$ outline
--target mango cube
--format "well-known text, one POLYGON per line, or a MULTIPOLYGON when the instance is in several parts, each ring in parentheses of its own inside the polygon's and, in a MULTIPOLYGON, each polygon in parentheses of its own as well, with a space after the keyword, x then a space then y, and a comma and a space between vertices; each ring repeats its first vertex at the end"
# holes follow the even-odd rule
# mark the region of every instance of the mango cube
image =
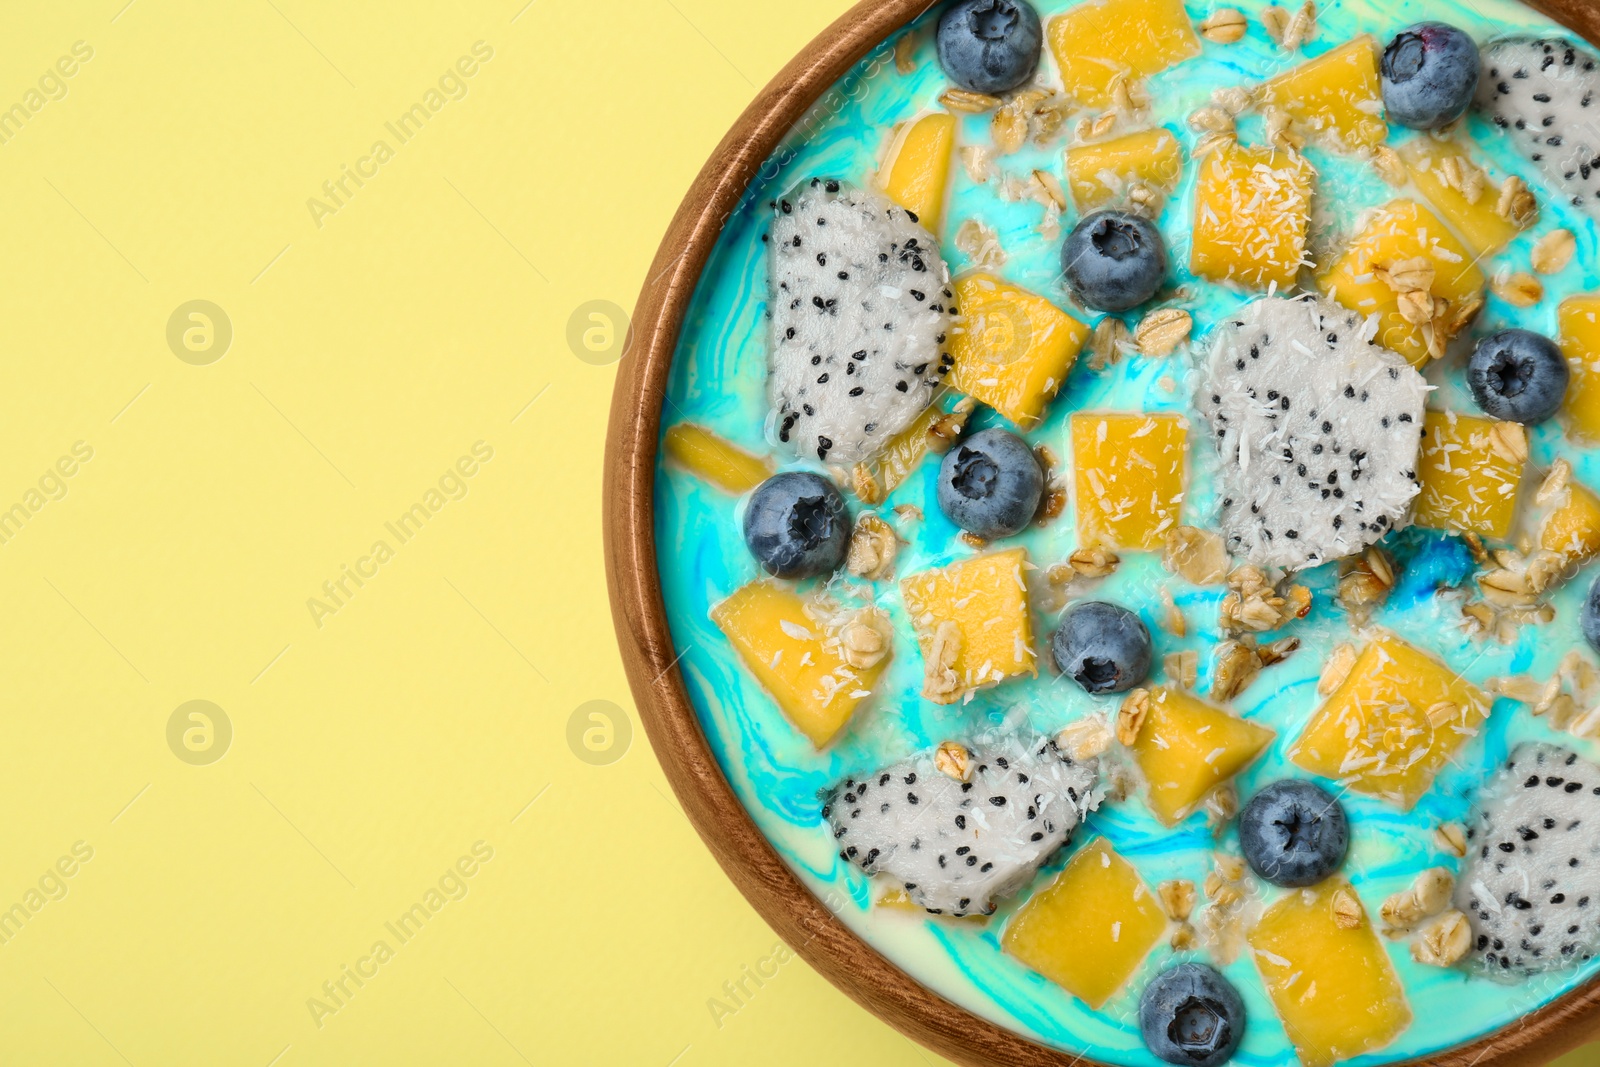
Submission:
POLYGON ((943 113, 933 113, 906 124, 895 138, 879 173, 879 183, 889 198, 915 215, 925 228, 937 235, 942 215, 956 131, 955 116, 943 113))
POLYGON ((1399 296, 1374 269, 1406 260, 1426 257, 1435 271, 1431 294, 1448 302, 1448 313, 1463 312, 1481 299, 1486 277, 1476 264, 1475 257, 1431 211, 1411 199, 1397 199, 1374 212, 1366 229, 1356 237, 1329 271, 1318 279, 1318 288, 1342 305, 1363 315, 1379 314, 1378 342, 1405 357, 1416 367, 1431 359, 1426 324, 1409 322, 1400 311, 1399 296))
POLYGON ((1169 531, 1177 527, 1185 488, 1187 423, 1183 416, 1167 414, 1120 413, 1075 413, 1070 420, 1078 533, 1081 546, 1133 550, 1161 550, 1169 531))
POLYGON ((967 322, 964 330, 954 336, 951 349, 955 361, 949 383, 955 388, 990 406, 1025 430, 1037 424, 1045 408, 1065 380, 1088 333, 1088 328, 1042 297, 982 272, 965 276, 954 283, 955 296, 967 322))
POLYGON ((1522 229, 1499 213, 1496 186, 1473 160, 1464 146, 1454 142, 1422 137, 1414 139, 1399 150, 1399 154, 1416 186, 1478 257, 1487 258, 1503 250, 1522 229), (1469 199, 1461 190, 1461 185, 1476 182, 1479 175, 1483 183, 1475 199, 1469 199))
POLYGON ((1383 118, 1377 44, 1370 36, 1362 35, 1318 57, 1305 62, 1262 85, 1257 96, 1263 108, 1274 107, 1286 112, 1295 131, 1339 152, 1354 153, 1373 148, 1387 140, 1387 126, 1383 118))
POLYGON ((975 405, 971 399, 963 399, 950 406, 947 398, 953 393, 944 389, 911 424, 894 436, 879 454, 871 460, 856 464, 851 470, 851 488, 864 503, 874 505, 880 503, 914 471, 928 454, 942 454, 961 432, 975 405))
MULTIPOLYGON (((855 668, 846 661, 841 644, 822 614, 794 592, 770 582, 758 581, 742 587, 711 609, 711 617, 731 642, 745 664, 793 725, 820 749, 832 740, 872 691, 889 657, 885 656, 871 667, 855 668)), ((886 622, 879 633, 887 633, 886 622)))
POLYGON ((1148 692, 1148 710, 1131 750, 1145 781, 1147 805, 1163 824, 1170 826, 1182 820, 1218 785, 1232 777, 1256 757, 1276 737, 1274 730, 1239 718, 1179 691, 1157 688, 1148 692))
POLYGON ((1600 500, 1593 491, 1569 478, 1567 485, 1554 500, 1554 506, 1539 525, 1539 544, 1541 549, 1556 554, 1563 569, 1586 562, 1600 552, 1600 500))
POLYGON ((1569 364, 1570 380, 1563 407, 1563 420, 1568 436, 1578 443, 1588 445, 1600 443, 1600 295, 1578 295, 1564 300, 1558 309, 1559 345, 1569 364))
POLYGON ((1181 0, 1099 0, 1078 5, 1048 21, 1047 38, 1060 70, 1066 92, 1085 107, 1102 107, 1112 102, 1115 80, 1146 77, 1200 53, 1200 44, 1181 0))
POLYGON ((1261 147, 1246 147, 1230 143, 1210 152, 1200 161, 1195 193, 1194 222, 1190 266, 1196 276, 1266 289, 1274 284, 1281 290, 1293 286, 1305 257, 1314 170, 1302 155, 1261 147))
POLYGON ((1052 883, 1024 903, 1005 927, 1001 941, 1004 951, 1097 1010, 1128 981, 1164 933, 1168 922, 1154 896, 1131 863, 1119 855, 1103 837, 1082 846, 1052 883))
POLYGON ((1290 760, 1306 770, 1338 781, 1352 789, 1393 802, 1408 811, 1463 743, 1475 735, 1490 709, 1490 698, 1447 666, 1389 632, 1366 644, 1345 679, 1320 707, 1289 752, 1290 760))
POLYGON ((1353 927, 1339 923, 1335 913, 1335 895, 1360 902, 1347 882, 1335 876, 1309 889, 1291 890, 1266 910, 1248 937, 1253 957, 1267 991, 1304 1067, 1323 1067, 1385 1046, 1406 1029, 1412 1018, 1403 989, 1384 946, 1368 918, 1353 927))
POLYGON ((709 482, 731 493, 740 494, 753 489, 772 474, 771 460, 744 451, 706 428, 690 423, 680 423, 669 428, 664 435, 663 446, 669 458, 709 482))
MULTIPOLYGON (((1422 486, 1414 506, 1414 524, 1428 528, 1469 532, 1493 538, 1504 538, 1510 530, 1515 515, 1517 491, 1524 465, 1503 447, 1495 448, 1496 421, 1452 412, 1427 411, 1424 415, 1422 440, 1417 473, 1422 486)), ((1522 427, 1511 423, 1506 430, 1520 438, 1522 427)))
POLYGON ((901 582, 902 596, 925 660, 930 656, 943 623, 953 624, 957 649, 951 669, 957 680, 956 690, 931 699, 952 704, 967 692, 1021 675, 1037 673, 1029 606, 1023 568, 1027 551, 1017 548, 968 559, 906 577, 901 582))
POLYGON ((1065 162, 1071 195, 1079 211, 1087 213, 1121 199, 1135 183, 1164 196, 1176 187, 1185 162, 1179 140, 1166 129, 1157 128, 1129 134, 1106 141, 1075 146, 1065 152, 1065 162))

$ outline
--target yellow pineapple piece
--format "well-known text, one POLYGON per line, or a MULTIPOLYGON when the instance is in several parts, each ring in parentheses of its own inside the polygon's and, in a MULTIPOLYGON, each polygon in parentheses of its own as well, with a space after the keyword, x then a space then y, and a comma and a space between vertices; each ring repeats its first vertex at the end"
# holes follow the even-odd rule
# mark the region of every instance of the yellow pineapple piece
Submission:
POLYGON ((888 197, 918 217, 918 221, 932 233, 938 234, 944 205, 950 165, 956 134, 955 116, 944 113, 932 113, 904 125, 892 144, 879 173, 879 182, 888 197))
POLYGON ((1295 131, 1340 152, 1353 153, 1373 148, 1387 140, 1387 126, 1383 117, 1377 43, 1370 36, 1362 35, 1318 57, 1304 62, 1261 86, 1257 98, 1262 107, 1277 107, 1287 114, 1295 131))
POLYGON ((1070 421, 1079 542, 1082 546, 1132 550, 1157 550, 1164 547, 1166 536, 1178 523, 1185 487, 1187 423, 1183 416, 1168 414, 1116 413, 1075 413, 1070 421))
POLYGON ((1103 107, 1113 101, 1114 81, 1147 77, 1200 52, 1200 45, 1181 0, 1099 0, 1078 5, 1048 21, 1047 37, 1059 67, 1067 94, 1086 107, 1103 107))
POLYGON ((1563 420, 1568 436, 1578 443, 1588 445, 1600 443, 1600 295, 1577 295, 1561 302, 1558 313, 1560 347, 1568 362, 1571 377, 1563 406, 1563 420))
POLYGON ((669 428, 664 435, 664 448, 670 458, 687 469, 730 493, 740 494, 753 489, 773 473, 771 459, 754 455, 741 449, 704 427, 691 423, 680 423, 669 428))
POLYGON ((1314 170, 1303 156, 1285 151, 1229 143, 1209 153, 1200 161, 1195 193, 1194 228, 1190 266, 1196 276, 1266 289, 1275 283, 1279 290, 1293 286, 1305 257, 1314 170))
POLYGON ((1211 790, 1241 770, 1277 736, 1272 729, 1238 718, 1179 691, 1157 688, 1149 692, 1148 710, 1131 750, 1145 781, 1147 804, 1164 825, 1174 825, 1194 810, 1211 790))
POLYGON ((1098 838, 1082 847, 1053 881, 1022 905, 1006 926, 1001 939, 1003 950, 1097 1010, 1129 980, 1166 930, 1167 920, 1155 897, 1132 864, 1118 854, 1106 839, 1098 838))
POLYGON ((1402 147, 1399 154, 1416 186, 1479 258, 1487 258, 1503 250, 1522 229, 1497 211, 1498 190, 1473 160, 1464 145, 1420 136, 1402 147), (1463 184, 1476 194, 1471 198, 1460 188, 1463 184), (1483 175, 1481 187, 1473 175, 1483 175))
POLYGON ((1331 298, 1362 315, 1379 314, 1378 342, 1407 358, 1415 367, 1423 365, 1430 359, 1425 324, 1409 322, 1401 313, 1398 294, 1373 269, 1420 257, 1430 259, 1435 272, 1431 295, 1448 301, 1452 309, 1481 298, 1485 278, 1473 255, 1431 211, 1411 199, 1397 199, 1374 212, 1366 229, 1356 237, 1329 271, 1318 279, 1318 286, 1331 298))
POLYGON ((1102 142, 1079 145, 1068 149, 1064 155, 1071 194, 1079 211, 1086 214, 1121 198, 1136 183, 1164 196, 1176 187, 1185 162, 1178 139, 1163 127, 1129 134, 1102 142))
POLYGON ((1540 548, 1556 554, 1563 569, 1586 562, 1600 552, 1600 500, 1593 491, 1571 479, 1553 502, 1553 507, 1540 524, 1538 536, 1540 548))
MULTIPOLYGON (((1505 448, 1495 449, 1492 434, 1497 421, 1449 412, 1427 411, 1424 416, 1418 475, 1422 487, 1414 505, 1414 524, 1424 527, 1469 532, 1493 538, 1504 538, 1509 533, 1515 514, 1518 487, 1524 464, 1510 457, 1505 448)), ((1509 428, 1520 437, 1521 428, 1514 425, 1509 428)))
POLYGON ((1016 548, 980 556, 908 576, 901 581, 902 596, 925 660, 929 656, 942 623, 954 623, 958 647, 952 667, 959 686, 950 696, 951 703, 966 692, 1022 675, 1037 674, 1030 613, 1024 576, 1026 549, 1016 548))
POLYGON ((1293 762, 1309 771, 1338 781, 1352 789, 1388 800, 1408 811, 1431 786, 1435 776, 1465 741, 1475 735, 1490 709, 1490 698, 1447 666, 1386 631, 1365 645, 1343 682, 1320 707, 1288 754, 1293 762))
POLYGON ((887 662, 887 654, 868 668, 851 667, 832 624, 796 593, 771 582, 757 581, 741 588, 713 607, 710 615, 736 649, 744 663, 793 724, 820 749, 840 731, 871 692, 887 662))
POLYGON ((981 271, 959 279, 953 284, 958 304, 966 318, 966 328, 952 339, 951 351, 955 361, 949 381, 953 387, 994 408, 1026 431, 1038 423, 1044 410, 1066 378, 1090 330, 1044 298, 981 271))
POLYGON ((1335 918, 1334 895, 1349 894, 1346 900, 1355 899, 1352 886, 1335 876, 1310 889, 1290 890, 1265 911, 1248 937, 1254 960, 1268 993, 1304 1067, 1323 1067, 1386 1046, 1409 1025, 1413 1016, 1385 947, 1365 915, 1354 927, 1335 918))

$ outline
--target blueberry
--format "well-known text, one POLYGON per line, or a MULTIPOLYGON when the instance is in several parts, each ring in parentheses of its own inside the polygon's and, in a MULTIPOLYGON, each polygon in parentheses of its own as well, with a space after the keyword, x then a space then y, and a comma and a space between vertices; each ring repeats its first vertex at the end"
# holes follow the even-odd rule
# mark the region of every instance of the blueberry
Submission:
POLYGON ((809 472, 784 472, 767 479, 754 490, 748 502, 743 521, 743 533, 747 547, 765 571, 780 578, 798 578, 831 573, 843 563, 847 551, 851 525, 843 497, 829 480, 809 472))
POLYGON ((1152 643, 1149 630, 1136 614, 1121 606, 1101 601, 1089 601, 1073 605, 1063 614, 1060 626, 1052 638, 1052 653, 1055 665, 1062 674, 1072 677, 1086 691, 1092 694, 1106 694, 1126 691, 1144 681, 1148 675, 1152 659, 1152 643))
POLYGON ((1013 535, 1026 527, 1037 513, 1044 486, 1043 472, 1031 448, 1019 436, 995 427, 971 436, 947 452, 941 464, 937 488, 937 502, 944 515, 963 530, 989 540, 1013 535))
POLYGON ((1437 129, 1462 116, 1474 96, 1481 69, 1479 50, 1472 38, 1456 27, 1440 22, 1423 22, 1401 32, 1387 45, 1381 61, 1382 93, 1388 120, 1416 129, 1437 129))
POLYGON ((1128 310, 1150 299, 1160 289, 1167 267, 1166 253, 1160 233, 1152 223, 1140 217, 1117 211, 1099 211, 1084 217, 1072 230, 1063 246, 1062 264, 1068 286, 1080 302, 1092 309, 1114 312, 1128 310))
POLYGON ((1549 418, 1561 405, 1569 380, 1569 367, 1558 347, 1546 337, 1522 329, 1506 329, 1480 340, 1469 361, 1467 376, 1470 389, 1481 409, 1494 418, 1532 425, 1549 418))
POLYGON ((1034 8, 1025 0, 958 0, 940 17, 937 33, 937 50, 941 65, 950 80, 965 89, 987 94, 999 94, 1015 89, 1033 77, 1040 59, 1042 40, 1040 20, 1034 8))
POLYGON ((1285 779, 1270 783, 1251 798, 1239 815, 1239 837, 1245 858, 1257 875, 1281 887, 1305 887, 1319 882, 1341 866, 1349 843, 1348 820, 1334 796, 1309 781, 1285 779))
POLYGON ((1146 1047, 1159 1059, 1183 1067, 1215 1067, 1227 1061, 1237 1049, 1245 1030, 1246 1014, 1242 999, 1232 984, 1209 965, 1186 961, 1159 973, 1146 987, 1139 1001, 1139 1025, 1146 1047))
POLYGON ((1581 611, 1580 623, 1583 634, 1592 649, 1600 653, 1600 575, 1597 576, 1590 589, 1581 611))

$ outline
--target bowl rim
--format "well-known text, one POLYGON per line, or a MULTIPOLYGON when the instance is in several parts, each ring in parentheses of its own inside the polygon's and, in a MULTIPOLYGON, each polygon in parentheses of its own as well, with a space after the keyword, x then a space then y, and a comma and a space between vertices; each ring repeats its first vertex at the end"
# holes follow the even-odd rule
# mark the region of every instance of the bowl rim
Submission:
MULTIPOLYGON (((832 85, 891 35, 942 0, 860 0, 806 46, 755 96, 702 167, 666 232, 640 291, 614 386, 604 459, 603 530, 608 589, 622 660, 651 747, 692 825, 735 886, 783 941, 835 986, 898 1031, 966 1067, 1111 1067, 1093 1060, 1041 1046, 937 995, 869 946, 802 884, 762 834, 724 776, 704 736, 679 671, 659 582, 655 541, 654 485, 663 400, 683 320, 722 228, 761 169, 832 85)), ((1591 1040, 1600 1029, 1599 975, 1511 1024, 1468 1044, 1393 1065, 1397 1067, 1533 1067, 1591 1040)), ((1527 5, 1562 23, 1592 43, 1600 43, 1600 0, 1538 0, 1527 5)))

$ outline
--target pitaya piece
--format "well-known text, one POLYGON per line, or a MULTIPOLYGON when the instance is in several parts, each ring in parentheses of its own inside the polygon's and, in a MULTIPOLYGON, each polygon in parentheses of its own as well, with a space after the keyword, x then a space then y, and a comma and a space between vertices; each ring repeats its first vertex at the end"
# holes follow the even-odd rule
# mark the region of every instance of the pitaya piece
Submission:
POLYGON ((1509 38, 1491 43, 1482 50, 1483 72, 1477 92, 1477 104, 1499 128, 1505 130, 1512 145, 1540 168, 1553 187, 1569 202, 1591 216, 1600 220, 1600 58, 1583 46, 1567 38, 1509 38))
POLYGON ((1545 742, 1520 744, 1486 788, 1467 834, 1468 853, 1457 884, 1456 905, 1468 918, 1474 937, 1465 965, 1499 981, 1518 981, 1537 973, 1572 968, 1591 958, 1600 942, 1600 768, 1569 750, 1545 742))
POLYGON ((803 457, 847 465, 870 458, 926 408, 954 365, 948 347, 958 322, 947 268, 933 236, 918 223, 915 215, 874 193, 815 178, 796 198, 779 201, 769 237, 771 345, 769 393, 779 438, 803 457))
POLYGON ((1074 762, 1050 739, 1010 739, 970 749, 970 781, 963 782, 938 770, 932 752, 920 754, 860 779, 847 779, 828 794, 822 813, 830 822, 842 858, 871 875, 882 875, 899 883, 913 902, 933 913, 959 916, 993 913, 997 900, 1019 889, 1069 838, 1086 813, 1100 802, 1096 761, 1074 762))
POLYGON ((1256 300, 1213 332, 1208 368, 1197 399, 1222 460, 1222 525, 1228 550, 1256 564, 1293 570, 1357 553, 1406 521, 1409 505, 1420 489, 1415 477, 1427 383, 1402 357, 1371 342, 1375 326, 1358 315, 1315 296, 1295 298, 1267 297, 1256 300))

